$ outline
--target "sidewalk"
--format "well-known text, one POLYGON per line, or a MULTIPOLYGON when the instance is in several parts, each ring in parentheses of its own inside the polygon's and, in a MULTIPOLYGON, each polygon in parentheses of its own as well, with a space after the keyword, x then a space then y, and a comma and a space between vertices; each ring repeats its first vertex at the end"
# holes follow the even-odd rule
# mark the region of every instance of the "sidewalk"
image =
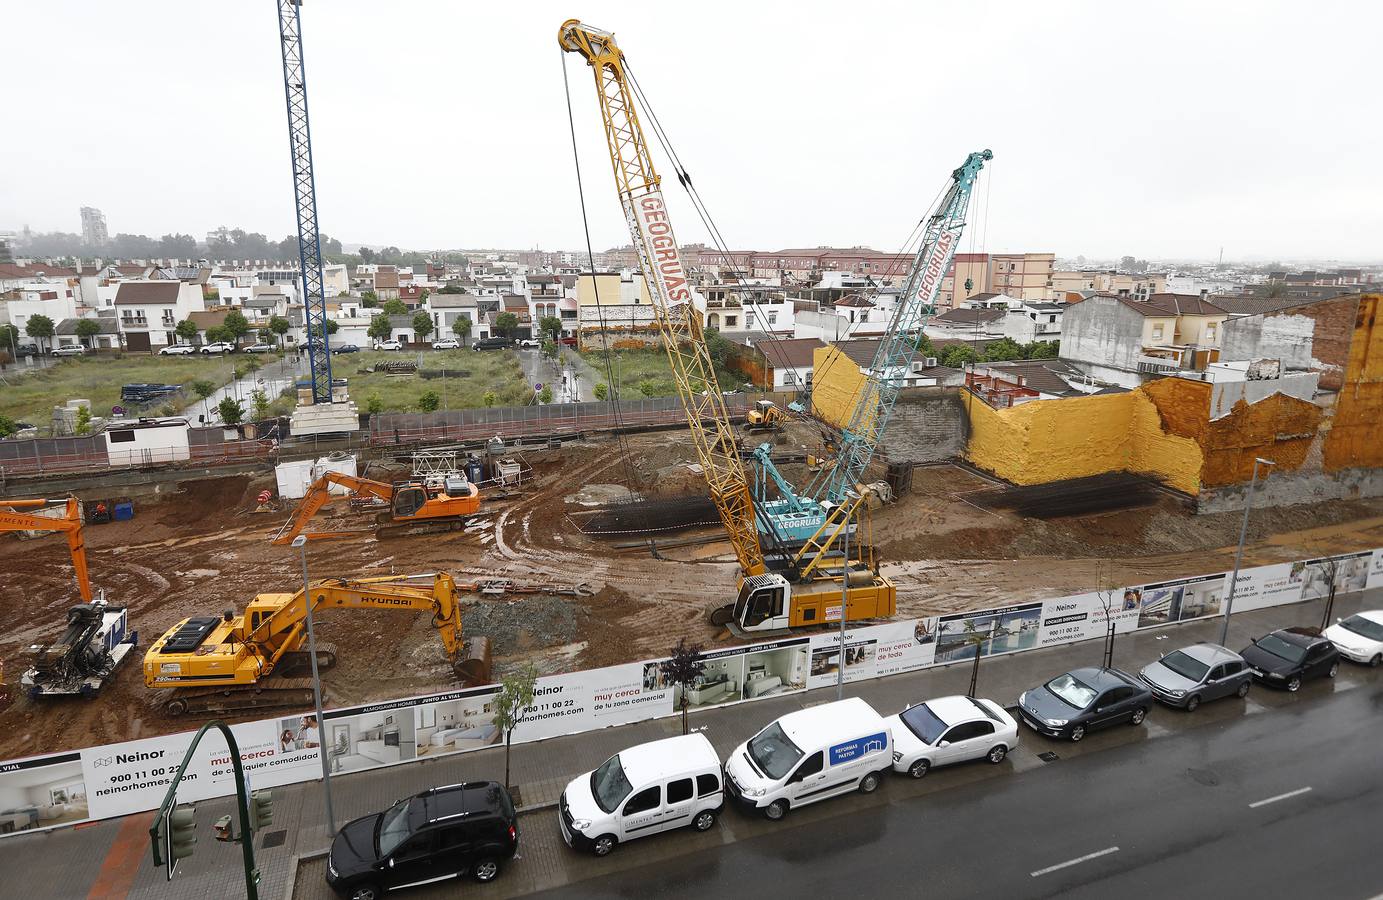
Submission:
MULTIPOLYGON (((263 389, 270 403, 279 396, 284 389, 293 387, 297 377, 297 368, 293 364, 294 355, 290 352, 277 361, 270 363, 238 380, 233 380, 217 390, 205 400, 197 399, 185 408, 181 414, 195 422, 200 414, 206 416, 205 423, 209 425, 221 421, 216 407, 225 397, 233 397, 240 400, 248 413, 251 407, 251 393, 257 389, 263 389)), ((242 354, 232 357, 242 366, 244 359, 256 359, 255 354, 242 354)))
MULTIPOLYGON (((25 897, 225 898, 242 896, 239 848, 211 840, 209 823, 233 810, 230 799, 197 804, 201 842, 170 883, 150 863, 148 841, 130 840, 147 829, 152 813, 38 835, 0 840, 0 869, 6 872, 5 893, 25 897)), ((562 843, 550 811, 567 782, 629 745, 681 734, 680 717, 669 718, 513 746, 511 779, 521 792, 522 854, 492 886, 467 885, 474 896, 516 896, 726 843, 779 825, 731 815, 705 835, 671 834, 641 841, 636 849, 600 861, 570 852, 562 843)), ((872 806, 909 793, 945 789, 946 785, 1042 767, 1036 754, 1053 750, 1066 759, 1128 741, 1150 739, 1186 728, 1311 700, 1314 693, 1379 683, 1379 671, 1346 663, 1335 683, 1312 682, 1296 695, 1256 685, 1246 701, 1211 702, 1192 714, 1156 707, 1143 728, 1119 728, 1094 733, 1080 745, 1047 741, 1024 728, 1019 748, 1000 766, 965 766, 918 781, 890 778, 886 789, 858 802, 872 806)), ((320 782, 274 788, 274 824, 255 841, 261 898, 328 898, 320 857, 329 844, 320 782), (264 850, 262 843, 282 843, 264 850)), ((502 747, 332 778, 337 826, 430 786, 476 779, 504 780, 504 753, 502 747)), ((1011 707, 1019 693, 1069 668, 1100 663, 1101 640, 981 660, 978 694, 1011 707)), ((722 758, 765 723, 789 711, 836 699, 835 688, 825 689, 692 713, 690 727, 706 734, 722 758)), ((972 665, 958 664, 846 685, 846 695, 861 696, 885 714, 927 697, 965 693, 972 665)), ((1193 642, 1219 640, 1220 619, 1118 636, 1114 664, 1133 673, 1162 653, 1193 642)), ((1234 615, 1228 644, 1236 649, 1272 628, 1320 622, 1323 600, 1234 615)), ((1335 616, 1383 606, 1383 589, 1336 597, 1335 616)), ((842 814, 843 799, 794 812, 794 821, 842 814)), ((458 890, 454 882, 410 892, 418 900, 458 890)))

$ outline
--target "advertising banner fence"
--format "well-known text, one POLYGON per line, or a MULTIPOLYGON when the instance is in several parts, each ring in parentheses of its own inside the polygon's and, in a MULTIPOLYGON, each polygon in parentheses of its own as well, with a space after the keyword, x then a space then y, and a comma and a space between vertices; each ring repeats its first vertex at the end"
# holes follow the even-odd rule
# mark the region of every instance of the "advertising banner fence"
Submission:
MULTIPOLYGON (((843 666, 845 682, 854 682, 953 663, 1103 637, 1111 623, 1118 634, 1222 615, 1231 574, 1222 572, 983 610, 848 628, 843 636, 836 630, 704 653, 705 673, 684 691, 691 709, 745 702, 834 685, 843 666)), ((320 778, 319 754, 325 753, 331 773, 346 774, 501 745, 504 736, 494 722, 495 685, 324 711, 321 722, 308 711, 232 726, 244 767, 256 790, 320 778)), ((187 732, 0 763, 0 837, 157 809, 194 734, 187 732)), ((683 687, 669 683, 659 659, 538 678, 527 717, 513 733, 514 742, 527 742, 678 714, 683 687)), ((1312 600, 1327 595, 1332 581, 1340 594, 1383 586, 1383 550, 1372 550, 1241 570, 1233 603, 1236 612, 1312 600)), ((213 732, 201 743, 180 787, 179 800, 188 803, 234 793, 233 766, 223 739, 213 732)))

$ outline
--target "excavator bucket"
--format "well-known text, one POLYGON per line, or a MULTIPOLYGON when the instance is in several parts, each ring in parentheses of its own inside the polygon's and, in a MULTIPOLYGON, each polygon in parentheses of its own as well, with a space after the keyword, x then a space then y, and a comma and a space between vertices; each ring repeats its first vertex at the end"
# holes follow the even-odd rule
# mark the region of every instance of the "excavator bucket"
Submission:
POLYGON ((477 636, 465 640, 454 666, 454 672, 464 687, 480 686, 492 683, 492 656, 490 640, 484 636, 477 636))

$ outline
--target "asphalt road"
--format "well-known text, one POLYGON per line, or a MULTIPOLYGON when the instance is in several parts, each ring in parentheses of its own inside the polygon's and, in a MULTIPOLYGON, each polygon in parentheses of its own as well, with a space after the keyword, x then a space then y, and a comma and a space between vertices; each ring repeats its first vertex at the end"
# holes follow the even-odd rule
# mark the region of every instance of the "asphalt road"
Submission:
MULTIPOLYGON (((976 779, 955 788, 871 804, 862 796, 833 800, 796 812, 772 831, 714 848, 567 885, 549 895, 567 898, 732 896, 877 897, 983 897, 1194 898, 1293 897, 1376 898, 1383 894, 1383 854, 1379 854, 1383 791, 1383 682, 1370 678, 1345 691, 1325 689, 1305 702, 1281 703, 1268 714, 1229 717, 1152 740, 1131 740, 1098 753, 1062 754, 1070 747, 1023 730, 1025 748, 1065 756, 1031 771, 976 779), (810 815, 836 805, 830 817, 810 815)), ((725 825, 739 822, 743 814, 727 809, 725 825)), ((637 854, 641 848, 633 843, 615 852, 637 854)), ((939 769, 926 780, 951 774, 939 769)))

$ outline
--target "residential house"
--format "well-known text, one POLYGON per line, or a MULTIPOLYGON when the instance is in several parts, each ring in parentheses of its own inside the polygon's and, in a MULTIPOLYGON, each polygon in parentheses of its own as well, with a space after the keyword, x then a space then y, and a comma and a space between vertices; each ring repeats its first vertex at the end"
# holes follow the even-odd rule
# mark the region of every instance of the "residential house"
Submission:
POLYGON ((1052 273, 1050 290, 1046 299, 1062 302, 1074 302, 1091 293, 1101 293, 1141 300, 1166 291, 1167 275, 1156 273, 1135 274, 1123 273, 1111 270, 1103 271, 1082 270, 1078 271, 1057 271, 1052 273))
POLYGON ((535 324, 530 312, 528 299, 521 294, 507 294, 502 296, 503 306, 503 312, 512 314, 518 319, 518 337, 532 337, 535 324))
POLYGON ((951 266, 942 281, 937 295, 936 306, 942 310, 963 306, 973 298, 990 293, 989 281, 990 273, 990 261, 988 253, 963 253, 959 252, 954 255, 951 266))
POLYGON ((1008 306, 1000 323, 1003 336, 1024 344, 1036 341, 1059 341, 1061 337, 1062 320, 1067 304, 1047 301, 1015 301, 1008 306))
POLYGON ((605 272, 578 275, 575 286, 578 308, 578 327, 581 341, 611 341, 634 340, 653 345, 661 342, 654 318, 649 291, 642 275, 627 269, 620 272, 605 272))
POLYGON ((1128 387, 1135 387, 1154 375, 1175 373, 1180 370, 1201 370, 1218 359, 1222 327, 1229 313, 1199 296, 1163 293, 1141 301, 1101 293, 1066 306, 1062 319, 1061 358, 1078 366, 1089 375, 1128 387))
POLYGON ((982 339, 997 337, 1003 333, 1002 323, 1006 316, 1006 306, 981 306, 953 308, 929 319, 924 328, 924 332, 931 337, 982 339))
POLYGON ((816 350, 826 347, 825 343, 816 338, 780 338, 759 332, 743 335, 734 341, 735 351, 730 367, 740 372, 756 385, 764 389, 793 390, 809 389, 812 382, 816 350))
POLYGON ((434 328, 434 338, 445 338, 460 337, 455 330, 455 322, 463 317, 471 322, 469 338, 473 340, 489 336, 488 326, 482 328, 477 296, 467 294, 442 294, 434 293, 429 296, 426 302, 426 309, 432 316, 434 328))
POLYGON ((372 281, 372 288, 381 303, 394 299, 399 299, 399 292, 400 284, 398 275, 393 266, 380 266, 378 271, 374 273, 372 281))
POLYGON ((1055 253, 1013 253, 992 255, 989 262, 990 273, 987 290, 1023 300, 1041 300, 1048 299, 1054 267, 1055 253))
POLYGON ((91 316, 66 318, 56 323, 53 345, 59 347, 83 345, 95 349, 118 349, 120 345, 120 334, 118 324, 114 317, 90 315, 91 316), (100 329, 99 333, 93 337, 83 338, 78 335, 77 326, 80 321, 95 321, 100 329))
POLYGON ((205 306, 201 288, 197 285, 179 281, 126 281, 119 284, 113 300, 125 348, 132 351, 147 351, 177 343, 175 329, 178 322, 189 317, 193 312, 204 311, 205 306))

